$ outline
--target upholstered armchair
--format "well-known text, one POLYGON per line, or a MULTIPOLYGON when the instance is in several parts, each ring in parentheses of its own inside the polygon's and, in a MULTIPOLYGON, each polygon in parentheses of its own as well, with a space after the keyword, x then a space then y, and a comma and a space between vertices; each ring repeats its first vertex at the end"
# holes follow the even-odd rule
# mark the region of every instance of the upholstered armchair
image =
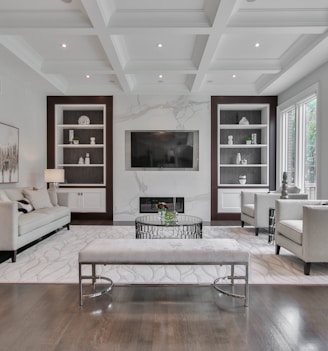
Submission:
POLYGON ((328 200, 277 200, 275 207, 275 231, 276 253, 278 256, 281 246, 291 252, 304 261, 304 275, 310 275, 311 263, 320 262, 328 262, 328 237, 327 233, 328 221, 328 205, 324 205, 328 200))
MULTIPOLYGON (((280 198, 282 192, 263 192, 245 191, 241 191, 241 225, 243 228, 245 223, 255 227, 255 234, 258 235, 260 228, 267 228, 269 221, 269 208, 275 208, 275 201, 280 198)), ((307 199, 309 195, 302 193, 298 193, 294 192, 289 194, 287 199, 284 201, 289 201, 289 199, 307 199)))

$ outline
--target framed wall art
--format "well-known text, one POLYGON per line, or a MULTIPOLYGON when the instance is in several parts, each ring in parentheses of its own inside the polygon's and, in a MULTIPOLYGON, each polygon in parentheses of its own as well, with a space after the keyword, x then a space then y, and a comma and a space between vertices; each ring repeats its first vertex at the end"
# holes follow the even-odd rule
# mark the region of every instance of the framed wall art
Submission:
POLYGON ((7 183, 14 183, 18 182, 19 168, 19 129, 15 127, 2 123, 0 123, 0 184, 7 183))

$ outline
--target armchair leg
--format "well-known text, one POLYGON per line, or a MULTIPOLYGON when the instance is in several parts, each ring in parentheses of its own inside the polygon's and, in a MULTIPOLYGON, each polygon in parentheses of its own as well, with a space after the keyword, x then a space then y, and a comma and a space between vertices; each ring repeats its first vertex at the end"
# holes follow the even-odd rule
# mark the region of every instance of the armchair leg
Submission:
POLYGON ((241 221, 241 227, 244 227, 244 221, 241 221))
POLYGON ((255 235, 258 236, 259 232, 259 228, 255 228, 255 235))
POLYGON ((280 251, 280 246, 278 245, 276 245, 276 255, 279 255, 280 251))
POLYGON ((307 262, 304 262, 304 275, 310 275, 310 273, 311 263, 307 262))

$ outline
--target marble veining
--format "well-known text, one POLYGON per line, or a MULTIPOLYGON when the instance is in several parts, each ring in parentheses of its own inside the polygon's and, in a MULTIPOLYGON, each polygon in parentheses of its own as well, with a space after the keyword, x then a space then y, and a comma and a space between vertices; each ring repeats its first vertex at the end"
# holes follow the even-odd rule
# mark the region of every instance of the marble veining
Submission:
MULTIPOLYGON (((17 256, 17 262, 13 263, 9 260, 0 264, 0 283, 16 282, 23 283, 27 282, 36 283, 78 283, 78 251, 95 238, 135 238, 135 226, 86 226, 72 225, 70 232, 65 229, 24 251, 17 256)), ((224 227, 204 226, 203 231, 204 238, 231 238, 237 240, 241 246, 251 253, 250 274, 250 284, 328 284, 328 264, 313 264, 310 276, 303 276, 303 261, 282 248, 280 256, 276 256, 274 252, 274 246, 267 243, 267 234, 263 233, 256 237, 251 229, 236 227, 224 227)), ((192 283, 207 284, 212 283, 215 278, 226 274, 226 267, 200 266, 105 266, 99 269, 98 273, 111 277, 116 284, 135 283, 192 283)))

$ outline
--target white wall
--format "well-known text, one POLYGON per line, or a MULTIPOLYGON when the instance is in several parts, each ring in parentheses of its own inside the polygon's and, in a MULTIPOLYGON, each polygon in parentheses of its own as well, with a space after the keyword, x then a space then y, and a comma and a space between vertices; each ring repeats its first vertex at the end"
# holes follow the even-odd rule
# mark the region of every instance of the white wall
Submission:
MULTIPOLYGON (((46 91, 47 85, 32 72, 21 67, 21 63, 17 61, 16 70, 10 70, 1 62, 0 80, 1 84, 0 99, 0 122, 19 128, 19 182, 12 184, 0 184, 0 188, 26 186, 43 186, 43 172, 46 166, 46 96, 51 90, 46 91)), ((0 55, 10 55, 0 47, 0 55)), ((14 65, 15 58, 11 57, 11 61, 14 65)))
POLYGON ((278 104, 280 105, 314 84, 319 83, 318 109, 317 122, 317 197, 320 199, 328 199, 328 163, 327 159, 328 141, 327 132, 328 134, 328 62, 289 88, 278 96, 278 104))
POLYGON ((185 198, 185 213, 199 216, 206 221, 210 220, 210 131, 210 97, 168 96, 114 96, 114 133, 114 160, 113 164, 114 180, 114 221, 134 220, 139 211, 139 197, 150 196, 173 196, 185 198), (132 171, 125 170, 125 130, 148 130, 199 130, 199 171, 132 171))

